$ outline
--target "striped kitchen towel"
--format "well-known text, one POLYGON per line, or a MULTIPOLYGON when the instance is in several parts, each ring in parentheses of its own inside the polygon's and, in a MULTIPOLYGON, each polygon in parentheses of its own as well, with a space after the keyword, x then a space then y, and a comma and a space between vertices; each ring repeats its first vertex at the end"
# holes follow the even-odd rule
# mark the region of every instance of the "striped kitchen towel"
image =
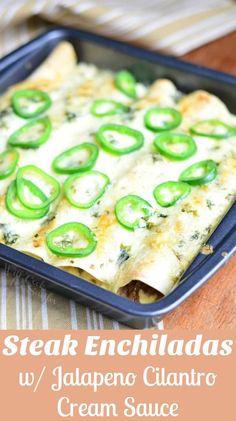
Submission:
POLYGON ((42 23, 35 25, 24 23, 32 16, 39 16, 48 22, 58 23, 77 27, 147 47, 153 50, 158 50, 177 55, 181 55, 208 42, 220 37, 236 29, 236 3, 232 0, 133 0, 126 1, 118 0, 36 0, 0 0, 0 30, 5 31, 0 42, 1 53, 6 52, 5 40, 10 34, 10 41, 7 47, 12 48, 12 33, 16 43, 20 43, 25 36, 26 32, 34 33, 41 28, 42 23), (21 37, 15 37, 18 30, 21 37), (23 26, 17 27, 23 22, 23 26))

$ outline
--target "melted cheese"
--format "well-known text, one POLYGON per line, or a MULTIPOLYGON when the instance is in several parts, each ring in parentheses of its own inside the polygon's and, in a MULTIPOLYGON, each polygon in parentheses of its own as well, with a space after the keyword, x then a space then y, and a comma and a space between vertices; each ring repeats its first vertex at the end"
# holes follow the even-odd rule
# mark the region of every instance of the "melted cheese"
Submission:
MULTIPOLYGON (((6 238, 13 238, 11 245, 19 250, 38 257, 49 263, 78 274, 84 273, 106 288, 117 292, 120 288, 134 280, 138 280, 164 294, 168 294, 234 201, 236 190, 236 172, 235 137, 219 141, 211 138, 194 137, 197 144, 197 153, 186 161, 171 161, 159 155, 153 148, 153 141, 155 134, 145 128, 143 118, 146 111, 154 105, 174 107, 182 113, 183 119, 181 125, 174 132, 188 133, 189 127, 200 120, 216 118, 235 126, 236 120, 219 99, 203 91, 199 91, 184 97, 178 102, 178 91, 169 80, 159 80, 147 89, 143 85, 138 86, 139 98, 133 102, 115 88, 113 74, 82 63, 77 66, 66 80, 50 92, 54 104, 49 112, 53 125, 53 131, 49 140, 37 150, 20 150, 20 160, 19 165, 34 164, 56 177, 62 184, 67 176, 54 174, 50 163, 58 154, 71 147, 84 142, 96 143, 95 133, 101 124, 108 123, 124 124, 143 133, 145 140, 143 148, 129 155, 117 156, 111 155, 100 148, 99 155, 94 169, 108 175, 112 183, 97 204, 88 209, 79 209, 72 206, 62 195, 51 207, 50 214, 39 220, 25 221, 14 217, 5 209, 5 192, 14 175, 5 180, 0 181, 0 209, 1 213, 0 230, 3 242, 7 243, 6 238), (179 204, 167 209, 160 208, 153 196, 153 190, 160 183, 171 180, 178 180, 179 174, 190 165, 205 159, 214 159, 218 165, 218 176, 210 185, 194 187, 191 194, 179 204), (50 252, 45 244, 45 235, 53 229, 67 222, 81 222, 90 227, 97 237, 97 247, 91 255, 83 258, 60 258, 50 252), (118 223, 114 214, 114 207, 117 200, 128 194, 140 195, 153 206, 153 216, 143 227, 133 232, 125 229, 118 223), (130 113, 100 118, 94 117, 90 112, 91 105, 96 98, 109 98, 131 106, 130 113), (127 259, 123 259, 123 250, 127 250, 127 259)), ((23 120, 15 115, 9 108, 2 122, 2 140, 0 148, 4 151, 9 134, 24 124, 23 120)), ((88 200, 86 190, 82 184, 79 190, 84 192, 80 201, 88 200)), ((96 187, 88 185, 91 195, 96 193, 96 187)), ((120 136, 119 144, 124 143, 124 136, 120 136)), ((142 292, 142 302, 146 292, 142 292)), ((128 144, 133 140, 128 138, 128 144)))

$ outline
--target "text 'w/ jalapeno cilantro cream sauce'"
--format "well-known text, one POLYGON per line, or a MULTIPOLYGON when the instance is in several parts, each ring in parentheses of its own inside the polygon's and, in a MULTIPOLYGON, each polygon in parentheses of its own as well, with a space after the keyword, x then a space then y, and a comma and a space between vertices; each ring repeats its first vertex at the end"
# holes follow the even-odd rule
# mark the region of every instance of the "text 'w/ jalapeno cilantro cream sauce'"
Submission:
POLYGON ((47 61, 27 80, 11 88, 0 100, 0 124, 1 134, 0 157, 0 241, 17 249, 86 279, 132 300, 147 303, 157 300, 171 291, 235 200, 236 190, 236 119, 219 99, 203 90, 187 95, 181 95, 171 81, 161 78, 148 87, 139 83, 129 69, 121 69, 116 73, 106 70, 101 70, 90 64, 82 63, 76 64, 75 54, 70 44, 62 43, 53 53, 68 58, 59 64, 57 71, 47 61))

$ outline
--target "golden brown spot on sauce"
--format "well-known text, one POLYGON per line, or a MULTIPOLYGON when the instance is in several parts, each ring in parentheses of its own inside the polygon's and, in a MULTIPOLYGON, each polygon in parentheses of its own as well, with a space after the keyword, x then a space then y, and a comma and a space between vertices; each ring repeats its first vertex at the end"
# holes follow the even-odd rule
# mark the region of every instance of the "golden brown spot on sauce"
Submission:
POLYGON ((108 232, 111 227, 116 224, 116 219, 114 214, 112 213, 104 213, 99 219, 97 227, 95 231, 96 236, 98 241, 97 244, 97 252, 105 250, 104 249, 104 245, 107 241, 108 237, 108 232))
POLYGON ((145 241, 145 242, 150 248, 155 250, 156 252, 164 246, 170 247, 171 243, 171 240, 165 239, 161 236, 161 232, 160 235, 156 236, 151 236, 146 238, 145 241))
POLYGON ((107 95, 111 95, 116 89, 116 87, 113 79, 111 78, 110 80, 106 81, 107 82, 100 84, 102 85, 97 88, 95 95, 96 99, 98 97, 105 97, 107 95))
POLYGON ((175 224, 175 230, 177 233, 181 233, 179 232, 183 231, 183 223, 181 221, 177 220, 175 224))
POLYGON ((41 247, 43 244, 43 239, 44 238, 40 237, 36 239, 34 237, 33 242, 33 247, 36 248, 41 247))
POLYGON ((199 92, 197 92, 196 95, 196 100, 198 100, 202 102, 209 102, 210 96, 207 92, 201 91, 199 92))
POLYGON ((145 108, 149 106, 150 105, 158 104, 161 101, 156 97, 151 97, 144 99, 138 102, 135 106, 138 110, 144 109, 145 108))
POLYGON ((193 203, 196 205, 203 205, 205 202, 205 198, 204 198, 200 196, 194 196, 192 199, 193 203))
POLYGON ((198 216, 198 211, 192 207, 190 203, 189 204, 188 202, 184 204, 181 209, 182 212, 190 213, 194 215, 194 216, 198 216))
POLYGON ((198 91, 185 97, 181 100, 179 107, 180 113, 181 111, 184 115, 195 108, 195 110, 199 109, 207 104, 210 104, 212 98, 211 95, 204 91, 198 91))
POLYGON ((0 207, 3 206, 1 207, 5 207, 5 199, 6 195, 0 195, 0 207))
POLYGON ((212 245, 206 244, 202 247, 201 252, 201 253, 205 255, 209 255, 213 253, 214 251, 214 249, 212 245))
POLYGON ((189 108, 189 104, 184 103, 180 105, 180 113, 181 111, 184 115, 188 110, 189 108))
POLYGON ((47 79, 41 79, 37 80, 28 80, 15 85, 14 86, 11 90, 11 92, 20 89, 31 89, 48 90, 52 89, 56 84, 55 81, 54 81, 47 79))
POLYGON ((111 226, 115 224, 116 219, 114 214, 109 212, 110 213, 106 212, 100 217, 97 228, 98 234, 100 231, 104 231, 111 227, 111 226))
POLYGON ((94 88, 94 82, 93 80, 89 80, 85 82, 80 86, 79 87, 76 93, 80 96, 91 96, 93 92, 94 88))
POLYGON ((206 193, 207 192, 209 191, 209 186, 207 185, 202 185, 201 188, 202 191, 206 193))

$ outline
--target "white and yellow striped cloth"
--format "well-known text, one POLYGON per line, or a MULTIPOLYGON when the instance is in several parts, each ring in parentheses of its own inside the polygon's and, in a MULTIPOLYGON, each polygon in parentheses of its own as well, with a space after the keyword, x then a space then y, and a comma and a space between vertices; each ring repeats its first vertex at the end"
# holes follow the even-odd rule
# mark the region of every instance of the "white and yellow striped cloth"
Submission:
POLYGON ((150 49, 163 51, 176 55, 182 55, 189 51, 230 32, 236 30, 236 2, 231 0, 112 0, 5 0, 0 0, 0 31, 4 31, 0 45, 2 54, 27 38, 27 31, 34 32, 43 27, 42 23, 35 28, 26 24, 21 27, 17 26, 33 16, 41 17, 48 22, 58 23, 81 28, 144 46, 150 49), (8 47, 4 46, 7 40, 8 47))
MULTIPOLYGON (((181 55, 205 43, 222 36, 236 29, 236 3, 232 0, 131 0, 127 1, 117 0, 56 0, 0 0, 0 57, 6 54, 48 27, 49 23, 57 23, 78 27, 147 47, 154 50, 159 50, 176 55, 181 55)), ((101 315, 70 300, 47 291, 35 282, 31 283, 17 271, 12 274, 7 270, 0 270, 0 329, 115 329, 124 328, 120 324, 101 315)), ((163 323, 158 325, 159 329, 163 327, 163 323)))

